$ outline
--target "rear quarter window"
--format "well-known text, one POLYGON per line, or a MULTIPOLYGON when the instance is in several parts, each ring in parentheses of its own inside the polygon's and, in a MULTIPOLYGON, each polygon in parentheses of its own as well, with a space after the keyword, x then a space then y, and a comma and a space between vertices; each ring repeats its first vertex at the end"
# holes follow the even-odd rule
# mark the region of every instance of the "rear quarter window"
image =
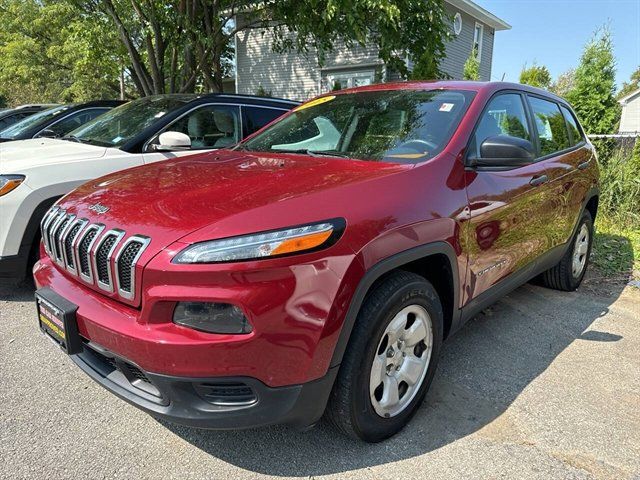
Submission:
POLYGON ((252 133, 260 129, 272 121, 286 113, 286 110, 268 108, 250 107, 243 107, 245 127, 246 126, 247 135, 252 133))
POLYGON ((558 105, 554 102, 535 97, 529 96, 529 100, 536 126, 540 147, 540 155, 544 156, 569 148, 570 144, 566 123, 558 105))
POLYGON ((574 146, 580 143, 584 140, 584 137, 576 119, 570 110, 563 105, 561 105, 561 109, 564 116, 566 120, 569 131, 571 145, 574 146))

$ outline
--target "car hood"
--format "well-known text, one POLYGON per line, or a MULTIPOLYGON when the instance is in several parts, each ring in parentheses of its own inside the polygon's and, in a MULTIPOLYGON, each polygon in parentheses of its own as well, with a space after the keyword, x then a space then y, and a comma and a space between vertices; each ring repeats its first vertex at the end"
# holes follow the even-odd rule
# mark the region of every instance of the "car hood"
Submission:
POLYGON ((150 236, 156 251, 179 239, 188 242, 210 239, 277 228, 340 216, 349 200, 344 188, 355 183, 371 182, 382 177, 406 170, 412 167, 401 165, 299 155, 256 154, 223 150, 139 167, 109 175, 85 184, 62 199, 60 205, 69 212, 103 224, 108 228, 121 228, 129 234, 138 234, 150 236), (338 190, 343 191, 340 198, 331 195, 338 190))
POLYGON ((12 141, 0 144, 0 173, 18 173, 27 168, 94 158, 105 156, 106 148, 64 140, 47 138, 12 141))

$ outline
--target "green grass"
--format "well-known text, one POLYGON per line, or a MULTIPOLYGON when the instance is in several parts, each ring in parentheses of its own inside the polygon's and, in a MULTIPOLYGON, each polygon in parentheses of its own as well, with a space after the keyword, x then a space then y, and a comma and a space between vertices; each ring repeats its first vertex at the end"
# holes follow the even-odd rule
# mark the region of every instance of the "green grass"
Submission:
POLYGON ((604 216, 598 217, 596 223, 596 236, 593 248, 592 262, 602 274, 607 277, 620 276, 628 277, 632 276, 636 279, 640 279, 640 226, 627 225, 604 216))
POLYGON ((608 140, 593 141, 599 156, 601 194, 596 225, 596 235, 593 251, 593 263, 603 275, 610 277, 628 278, 632 276, 640 280, 640 137, 633 144, 608 140))

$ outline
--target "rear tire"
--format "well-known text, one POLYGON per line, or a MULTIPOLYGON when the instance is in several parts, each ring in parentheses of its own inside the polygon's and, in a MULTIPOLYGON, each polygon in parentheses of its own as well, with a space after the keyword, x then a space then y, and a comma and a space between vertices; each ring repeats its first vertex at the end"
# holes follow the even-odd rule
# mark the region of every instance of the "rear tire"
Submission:
POLYGON ((564 291, 573 291, 577 289, 581 283, 587 270, 594 237, 594 232, 593 221, 590 212, 585 210, 582 215, 575 233, 571 240, 570 246, 565 254, 557 265, 542 273, 540 278, 543 285, 549 288, 564 291))
POLYGON ((326 411, 326 417, 332 425, 345 435, 368 442, 378 442, 390 437, 402 429, 421 405, 434 376, 442 343, 443 319, 442 305, 433 286, 421 276, 406 271, 396 271, 377 284, 368 294, 358 314, 326 411))

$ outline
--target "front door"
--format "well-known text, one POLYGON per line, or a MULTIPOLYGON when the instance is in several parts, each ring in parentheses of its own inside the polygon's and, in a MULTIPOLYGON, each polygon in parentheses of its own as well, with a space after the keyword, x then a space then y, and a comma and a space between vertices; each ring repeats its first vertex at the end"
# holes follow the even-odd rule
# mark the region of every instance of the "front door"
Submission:
MULTIPOLYGON (((550 247, 547 232, 552 214, 548 209, 550 197, 547 181, 547 173, 542 162, 533 162, 528 165, 510 169, 476 168, 466 172, 466 181, 469 213, 464 236, 469 257, 464 303, 476 297, 509 275, 524 268, 532 268, 536 259, 550 247)), ((486 138, 497 135, 508 135, 532 141, 531 127, 524 101, 524 95, 517 92, 505 92, 493 97, 480 118, 470 145, 468 155, 480 155, 480 146, 486 138)))
POLYGON ((228 105, 202 105, 189 112, 166 127, 163 131, 174 131, 186 134, 191 140, 191 150, 166 152, 153 151, 152 145, 158 142, 159 132, 145 147, 144 162, 149 163, 193 154, 202 151, 231 147, 242 139, 242 131, 239 107, 228 105))

